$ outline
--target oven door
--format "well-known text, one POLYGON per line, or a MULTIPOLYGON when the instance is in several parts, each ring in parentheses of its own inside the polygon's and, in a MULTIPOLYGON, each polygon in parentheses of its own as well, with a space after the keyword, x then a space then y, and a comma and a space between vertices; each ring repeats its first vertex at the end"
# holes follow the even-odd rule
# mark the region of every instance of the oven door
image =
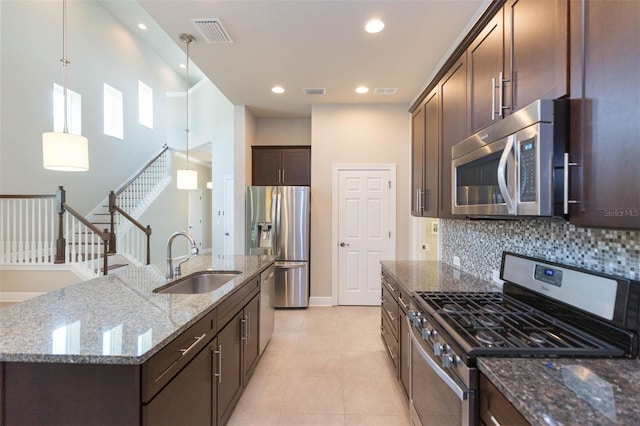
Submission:
POLYGON ((417 426, 438 425, 444 426, 477 425, 477 399, 476 392, 467 388, 446 371, 441 365, 441 360, 433 354, 428 342, 423 340, 417 329, 412 327, 407 317, 410 333, 410 415, 412 423, 417 426))

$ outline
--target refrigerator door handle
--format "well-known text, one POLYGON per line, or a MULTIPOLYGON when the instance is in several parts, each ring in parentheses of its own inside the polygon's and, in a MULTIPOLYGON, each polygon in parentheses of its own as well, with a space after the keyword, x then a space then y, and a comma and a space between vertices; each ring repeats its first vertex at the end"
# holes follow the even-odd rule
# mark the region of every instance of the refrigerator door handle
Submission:
POLYGON ((276 192, 274 193, 272 203, 272 208, 276 211, 272 218, 274 223, 275 232, 274 245, 274 255, 279 258, 281 249, 280 245, 281 211, 281 198, 280 189, 276 187, 276 192))
POLYGON ((275 267, 278 269, 289 269, 304 268, 307 264, 307 262, 275 262, 275 267))

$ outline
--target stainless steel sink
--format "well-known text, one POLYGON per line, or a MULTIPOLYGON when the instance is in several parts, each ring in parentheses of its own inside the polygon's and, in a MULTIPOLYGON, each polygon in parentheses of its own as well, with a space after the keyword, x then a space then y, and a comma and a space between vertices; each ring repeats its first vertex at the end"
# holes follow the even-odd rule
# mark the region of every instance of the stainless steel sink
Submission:
POLYGON ((220 287, 241 273, 240 271, 212 270, 195 273, 153 290, 154 293, 187 294, 196 294, 212 292, 220 287))

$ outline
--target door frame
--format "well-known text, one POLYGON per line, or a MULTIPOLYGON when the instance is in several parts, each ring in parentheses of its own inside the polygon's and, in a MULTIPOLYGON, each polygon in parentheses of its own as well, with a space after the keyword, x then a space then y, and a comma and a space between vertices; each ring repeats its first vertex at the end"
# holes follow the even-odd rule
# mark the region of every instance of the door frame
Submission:
POLYGON ((338 248, 339 240, 338 236, 339 176, 339 172, 352 170, 357 171, 369 170, 376 171, 388 171, 391 184, 389 204, 390 210, 389 215, 390 227, 392 234, 393 240, 392 256, 395 260, 397 244, 396 237, 397 233, 396 224, 396 165, 388 163, 341 163, 332 165, 332 226, 331 235, 332 249, 331 253, 332 265, 332 291, 331 302, 333 306, 338 306, 338 294, 339 290, 338 285, 338 272, 339 252, 338 248))

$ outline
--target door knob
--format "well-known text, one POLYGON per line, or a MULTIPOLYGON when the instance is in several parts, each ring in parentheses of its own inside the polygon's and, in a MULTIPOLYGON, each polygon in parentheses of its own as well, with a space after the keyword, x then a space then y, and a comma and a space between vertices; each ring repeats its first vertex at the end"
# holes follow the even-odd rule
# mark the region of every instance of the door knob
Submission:
POLYGON ((344 246, 348 247, 349 245, 349 244, 344 242, 340 242, 340 247, 346 247, 344 246))

